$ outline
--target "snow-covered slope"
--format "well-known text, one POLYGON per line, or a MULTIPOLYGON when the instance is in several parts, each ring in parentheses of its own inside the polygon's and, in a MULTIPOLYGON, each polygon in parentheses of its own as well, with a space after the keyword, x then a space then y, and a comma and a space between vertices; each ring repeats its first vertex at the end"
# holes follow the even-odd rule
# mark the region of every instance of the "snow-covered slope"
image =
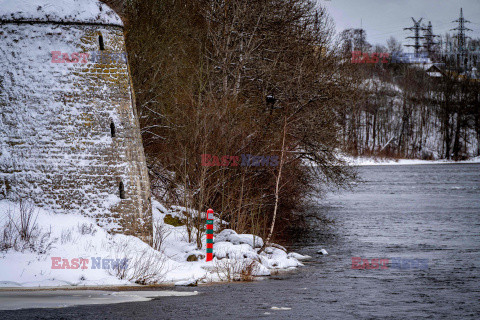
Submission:
MULTIPOLYGON (((37 227, 31 231, 32 237, 30 241, 9 237, 0 239, 0 287, 83 286, 88 285, 130 285, 135 283, 175 283, 182 285, 240 279, 248 273, 252 276, 265 276, 270 274, 272 270, 295 268, 303 265, 298 261, 309 257, 292 253, 288 254, 279 246, 266 248, 265 252, 258 254, 259 246, 264 243, 261 238, 250 235, 239 235, 235 231, 227 229, 218 234, 214 247, 215 259, 210 262, 205 262, 205 249, 198 250, 195 244, 187 241, 186 226, 175 227, 162 222, 167 214, 175 216, 179 211, 166 209, 158 201, 153 201, 154 216, 160 223, 155 231, 163 236, 162 246, 156 250, 136 237, 119 234, 112 235, 96 225, 91 218, 74 214, 54 214, 24 203, 22 207, 10 201, 2 200, 0 204, 1 219, 0 224, 1 233, 15 235, 15 226, 20 226, 21 215, 30 212, 33 219, 30 225, 37 227), (186 261, 190 256, 195 256, 199 261, 186 261)), ((203 235, 203 249, 207 240, 203 235)))

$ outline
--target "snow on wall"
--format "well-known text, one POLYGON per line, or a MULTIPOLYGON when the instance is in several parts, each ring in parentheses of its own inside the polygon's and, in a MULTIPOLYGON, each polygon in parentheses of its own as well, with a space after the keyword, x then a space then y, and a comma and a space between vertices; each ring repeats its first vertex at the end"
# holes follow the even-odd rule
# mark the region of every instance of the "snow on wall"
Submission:
POLYGON ((0 198, 13 199, 17 197, 31 198, 37 205, 58 213, 79 213, 95 218, 98 224, 112 231, 149 237, 152 231, 151 220, 150 186, 137 118, 133 106, 133 94, 127 64, 123 61, 104 63, 52 63, 52 50, 66 53, 99 51, 99 36, 102 35, 106 52, 125 52, 122 27, 110 26, 15 23, 1 23, 0 28, 0 132, 0 198), (124 199, 120 199, 120 182, 124 187, 124 199), (111 122, 115 127, 115 137, 111 136, 111 122))
POLYGON ((122 22, 118 15, 109 7, 105 4, 97 0, 0 0, 0 20, 13 21, 36 21, 59 22, 94 23, 103 24, 109 24, 123 26, 122 22))

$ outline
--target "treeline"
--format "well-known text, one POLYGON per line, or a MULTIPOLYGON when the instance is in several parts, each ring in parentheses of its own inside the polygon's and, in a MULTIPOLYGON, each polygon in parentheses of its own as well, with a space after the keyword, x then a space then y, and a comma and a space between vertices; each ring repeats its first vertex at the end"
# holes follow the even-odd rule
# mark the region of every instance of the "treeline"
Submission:
MULTIPOLYGON (((446 65, 431 69, 431 65, 393 64, 379 64, 353 64, 355 78, 353 82, 358 90, 358 96, 354 103, 338 108, 343 150, 349 154, 356 155, 430 159, 437 158, 460 160, 480 155, 480 80, 472 78, 472 73, 459 71, 446 65)), ((345 30, 342 35, 342 50, 345 61, 350 59, 352 50, 362 50, 367 53, 386 52, 392 55, 400 53, 402 49, 401 45, 393 38, 389 40, 387 47, 369 45, 365 40, 365 33, 358 30, 345 30)))
MULTIPOLYGON (((303 225, 302 211, 310 193, 332 186, 343 186, 353 175, 337 158, 339 140, 338 111, 356 101, 351 79, 351 65, 343 63, 333 38, 332 23, 325 10, 309 0, 189 0, 133 0, 125 7, 127 47, 136 96, 136 101, 154 196, 169 204, 178 204, 201 211, 211 207, 238 232, 247 232, 265 236, 272 221, 277 198, 278 204, 276 229, 280 232, 303 225), (276 157, 278 165, 255 166, 202 165, 202 154, 220 157, 276 157)), ((199 218, 192 221, 193 225, 201 223, 199 218)))

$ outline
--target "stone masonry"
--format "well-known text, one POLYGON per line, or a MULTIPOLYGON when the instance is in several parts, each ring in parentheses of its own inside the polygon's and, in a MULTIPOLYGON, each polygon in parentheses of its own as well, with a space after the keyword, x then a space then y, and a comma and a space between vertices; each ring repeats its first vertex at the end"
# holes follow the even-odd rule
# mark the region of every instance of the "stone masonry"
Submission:
POLYGON ((99 225, 110 231, 140 236, 147 241, 151 239, 152 227, 150 188, 128 65, 123 59, 97 61, 62 63, 52 63, 52 50, 70 54, 98 52, 105 56, 125 52, 123 26, 98 23, 30 22, 14 20, 10 21, 2 20, 0 26, 0 199, 29 198, 39 206, 59 214, 78 213, 94 218, 99 225))

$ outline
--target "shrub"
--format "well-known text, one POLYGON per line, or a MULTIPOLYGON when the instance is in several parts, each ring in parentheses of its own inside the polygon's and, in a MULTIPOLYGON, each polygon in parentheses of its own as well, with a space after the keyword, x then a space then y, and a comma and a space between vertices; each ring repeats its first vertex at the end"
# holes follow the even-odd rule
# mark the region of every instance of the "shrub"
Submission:
POLYGON ((86 223, 85 223, 77 225, 78 229, 78 230, 81 235, 86 235, 91 234, 93 237, 97 231, 95 225, 91 223, 90 224, 86 223))
POLYGON ((135 247, 127 240, 116 242, 115 249, 115 253, 113 259, 126 259, 126 263, 117 264, 114 268, 110 270, 110 274, 114 275, 119 279, 131 281, 142 285, 158 283, 162 280, 167 272, 166 265, 167 258, 163 253, 153 250, 149 247, 139 250, 135 247))
POLYGON ((51 247, 53 243, 51 239, 51 230, 44 232, 39 228, 37 221, 38 213, 32 200, 26 199, 20 199, 18 202, 18 213, 10 210, 6 213, 7 221, 3 226, 2 235, 0 242, 0 251, 6 251, 10 249, 22 252, 28 249, 35 252, 42 253, 46 253, 51 247))
POLYGON ((165 241, 169 234, 171 233, 166 227, 160 220, 156 220, 153 224, 153 236, 152 247, 156 250, 163 253, 165 241))
POLYGON ((254 260, 246 258, 247 259, 220 259, 222 260, 215 259, 215 263, 214 272, 219 276, 220 281, 252 281, 255 274, 258 268, 258 262, 254 260))

